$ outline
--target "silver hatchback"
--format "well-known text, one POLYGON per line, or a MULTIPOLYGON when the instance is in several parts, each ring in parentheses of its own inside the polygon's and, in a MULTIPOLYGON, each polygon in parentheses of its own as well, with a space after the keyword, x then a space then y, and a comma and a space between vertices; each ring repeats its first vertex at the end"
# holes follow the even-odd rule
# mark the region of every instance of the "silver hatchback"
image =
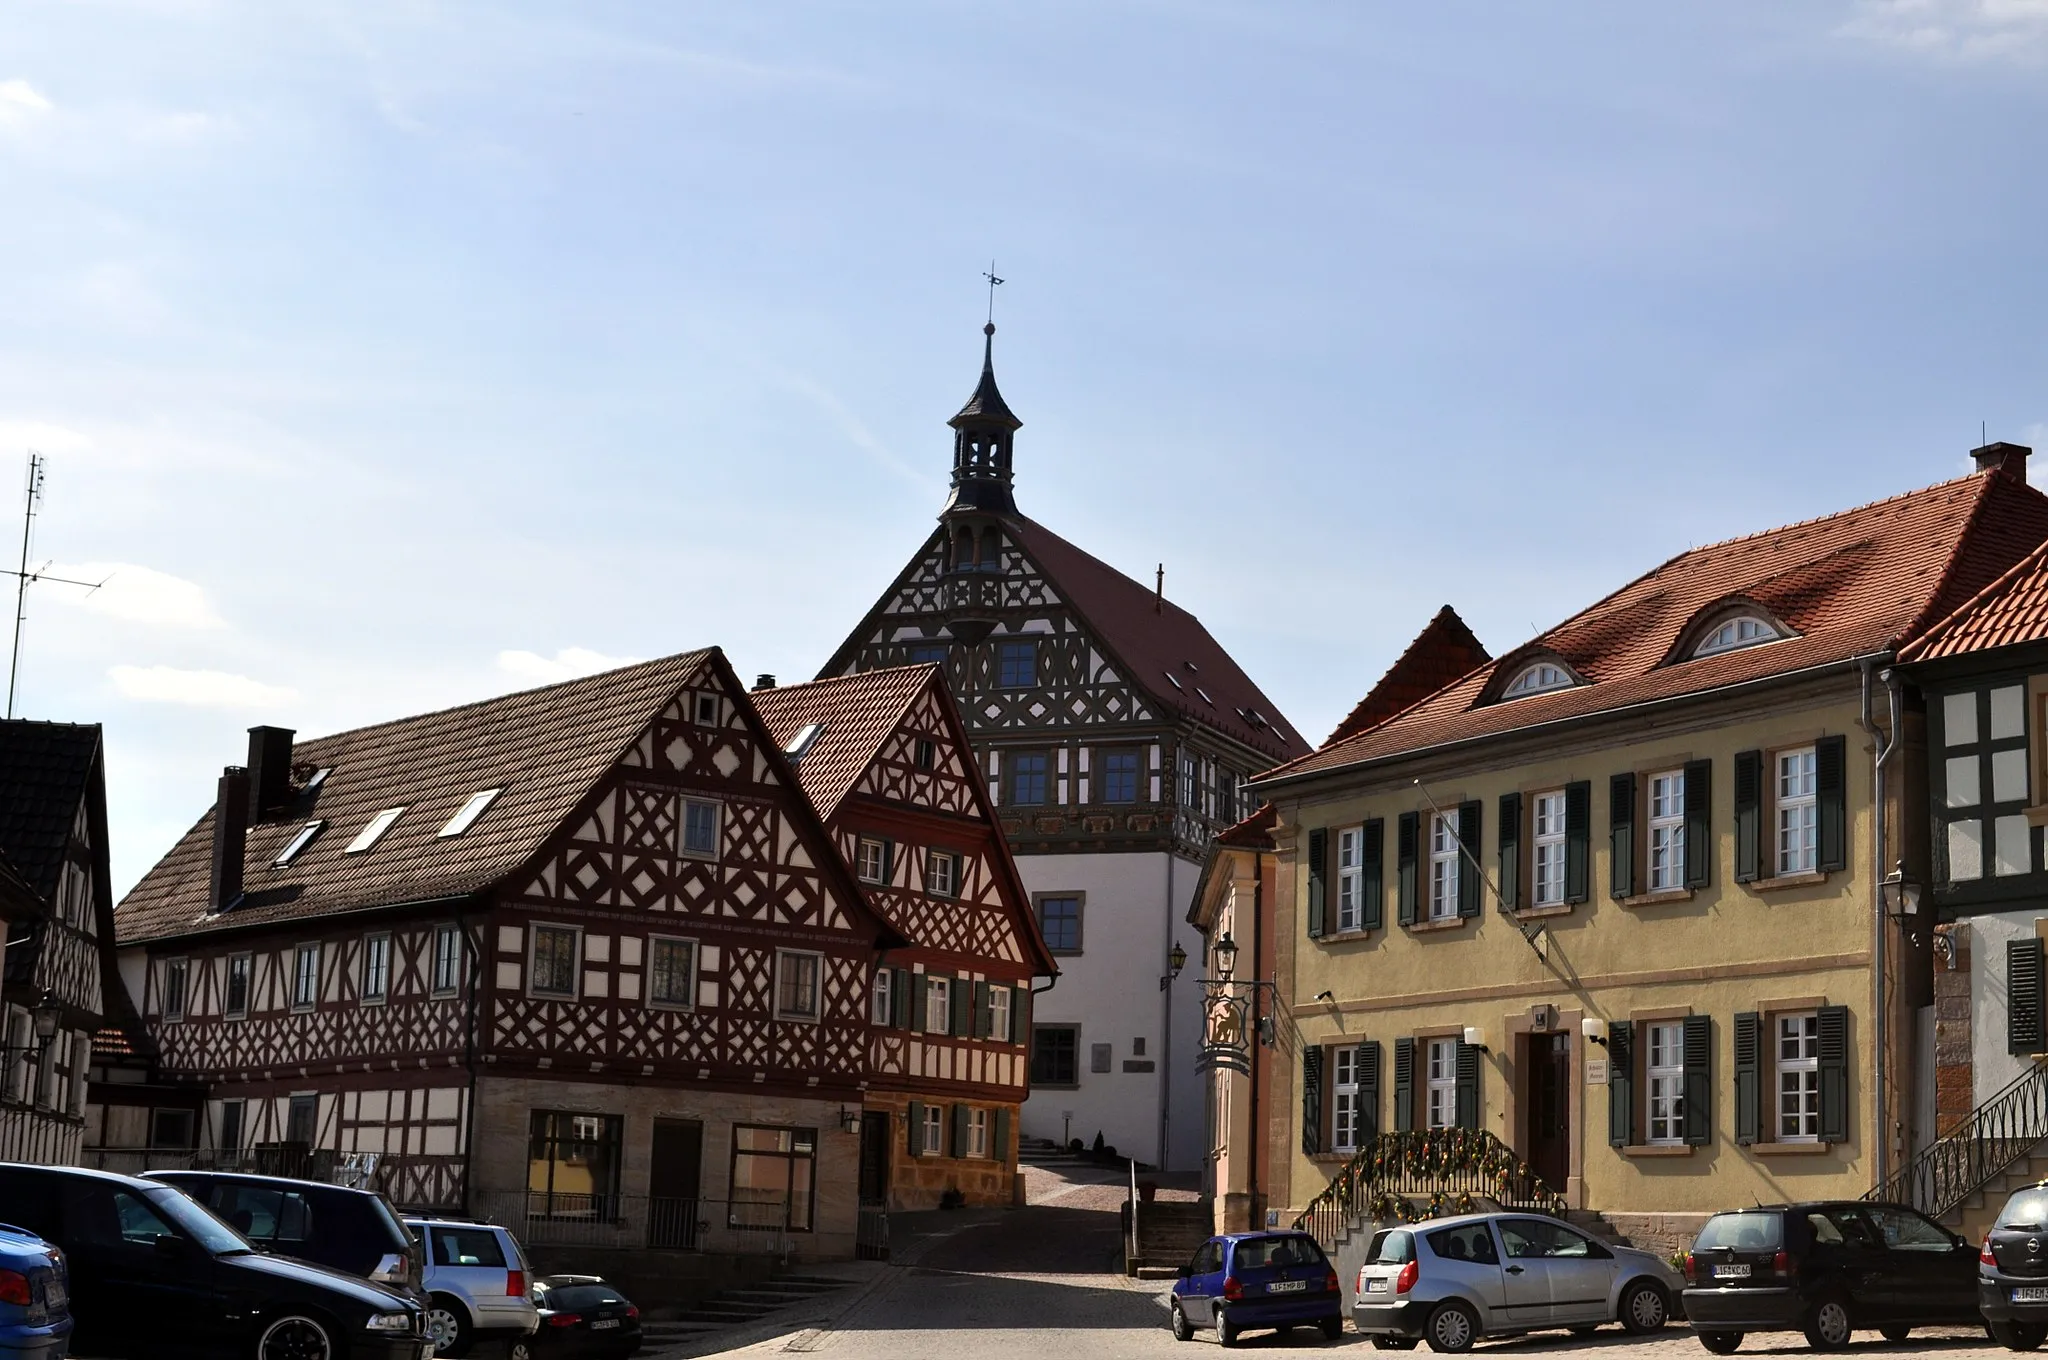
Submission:
POLYGON ((457 1220, 408 1218, 405 1224, 425 1247, 423 1288, 428 1296, 427 1331, 436 1357, 464 1357, 478 1344, 499 1343, 510 1360, 531 1360, 531 1337, 539 1325, 538 1310, 531 1296, 532 1274, 517 1240, 503 1227, 457 1220))
POLYGON ((1436 1352, 1463 1352, 1482 1336, 1514 1335, 1553 1327, 1587 1331, 1616 1320, 1631 1334, 1653 1333, 1665 1326, 1682 1283, 1665 1263, 1649 1252, 1606 1244, 1554 1218, 1507 1213, 1452 1217, 1379 1230, 1358 1275, 1353 1314, 1354 1325, 1383 1349, 1408 1349, 1425 1339, 1436 1352))

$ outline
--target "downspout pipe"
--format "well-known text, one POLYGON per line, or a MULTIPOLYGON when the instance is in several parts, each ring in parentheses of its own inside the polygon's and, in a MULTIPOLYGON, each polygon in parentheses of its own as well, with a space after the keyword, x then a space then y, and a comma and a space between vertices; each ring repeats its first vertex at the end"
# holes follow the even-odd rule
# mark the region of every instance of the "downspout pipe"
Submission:
POLYGON ((1888 855, 1888 764, 1899 748, 1899 697, 1895 675, 1889 668, 1877 673, 1876 658, 1867 657, 1860 660, 1860 687, 1859 726, 1873 741, 1872 934, 1872 990, 1874 1168, 1874 1188, 1882 1188, 1889 1180, 1891 1145, 1890 1091, 1889 1087, 1888 924, 1884 892, 1888 855), (1873 676, 1885 685, 1887 698, 1887 730, 1878 729, 1873 720, 1873 676))

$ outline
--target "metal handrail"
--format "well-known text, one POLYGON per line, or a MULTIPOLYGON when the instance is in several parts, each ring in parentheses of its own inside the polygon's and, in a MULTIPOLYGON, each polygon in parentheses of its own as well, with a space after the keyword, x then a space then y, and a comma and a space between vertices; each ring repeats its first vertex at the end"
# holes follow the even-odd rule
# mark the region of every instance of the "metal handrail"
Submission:
POLYGON ((1294 1220, 1293 1227, 1312 1234, 1326 1249, 1333 1249, 1359 1218, 1412 1220, 1480 1209, 1487 1205, 1561 1215, 1568 1207, 1563 1196, 1549 1186, 1505 1144, 1488 1130, 1457 1128, 1378 1134, 1362 1147, 1294 1220))
POLYGON ((1936 1219, 1950 1212, 2048 1139, 2048 1067, 2030 1064, 2025 1070, 1863 1198, 1905 1203, 1936 1219))
POLYGON ((1129 1239, 1127 1247, 1127 1262, 1134 1263, 1139 1260, 1138 1249, 1139 1236, 1138 1219, 1140 1201, 1137 1188, 1135 1161, 1128 1163, 1129 1179, 1129 1239))

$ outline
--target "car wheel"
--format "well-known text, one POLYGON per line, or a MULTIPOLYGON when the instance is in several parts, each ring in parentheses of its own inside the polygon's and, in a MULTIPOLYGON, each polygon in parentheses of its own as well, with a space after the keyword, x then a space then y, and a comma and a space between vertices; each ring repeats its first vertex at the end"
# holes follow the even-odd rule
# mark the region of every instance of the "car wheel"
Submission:
POLYGON ((534 1360, 534 1352, 531 1340, 523 1336, 511 1341, 507 1348, 507 1360, 534 1360))
POLYGON ((467 1353, 472 1343, 473 1330, 461 1303, 449 1296, 437 1294, 431 1297, 426 1322, 427 1336, 437 1360, 443 1357, 461 1357, 467 1353))
POLYGON ((1193 1328, 1177 1300, 1170 1307, 1170 1328, 1175 1340, 1185 1342, 1193 1338, 1193 1328))
POLYGON ((256 1349, 256 1360, 333 1360, 335 1353, 326 1324, 304 1314, 287 1314, 270 1322, 260 1336, 256 1349))
POLYGON ((1651 1281, 1637 1281, 1623 1292, 1618 1309, 1619 1320, 1627 1332, 1633 1335, 1642 1335, 1662 1330, 1669 1319, 1669 1303, 1664 1290, 1651 1281))
POLYGON ((1896 1324, 1884 1325, 1879 1329, 1881 1335, 1886 1341, 1894 1344, 1903 1343, 1908 1339, 1911 1329, 1908 1325, 1896 1324))
POLYGON ((1447 1301, 1436 1308, 1430 1315, 1425 1327, 1425 1334, 1432 1350, 1442 1353, 1462 1353, 1470 1350, 1478 1337, 1480 1320, 1470 1307, 1459 1301, 1447 1301))
POLYGON ((1696 1334, 1702 1345, 1711 1353, 1723 1355, 1734 1353, 1741 1345, 1744 1333, 1739 1332, 1717 1331, 1701 1331, 1696 1334))
POLYGON ((1219 1308, 1216 1313, 1216 1329, 1220 1345, 1227 1347, 1235 1346, 1241 1333, 1241 1328, 1230 1320, 1228 1314, 1219 1308))
POLYGON ((1341 1315, 1332 1315, 1322 1320, 1320 1324, 1321 1332, 1325 1339, 1335 1341, 1342 1337, 1344 1329, 1344 1321, 1341 1315))
POLYGON ((1993 1339, 2010 1350, 2021 1351, 2031 1351, 2040 1347, 2048 1334, 2048 1330, 2037 1324, 2027 1324, 2010 1321, 1993 1321, 1988 1324, 1993 1339))
POLYGON ((1372 1336, 1372 1344, 1376 1349, 1405 1351, 1414 1349, 1418 1343, 1417 1338, 1382 1334, 1372 1336))
POLYGON ((1851 1319, 1846 1301, 1836 1294, 1821 1298, 1809 1307, 1803 1327, 1809 1345, 1815 1350, 1839 1350, 1848 1344, 1852 1331, 1851 1319))

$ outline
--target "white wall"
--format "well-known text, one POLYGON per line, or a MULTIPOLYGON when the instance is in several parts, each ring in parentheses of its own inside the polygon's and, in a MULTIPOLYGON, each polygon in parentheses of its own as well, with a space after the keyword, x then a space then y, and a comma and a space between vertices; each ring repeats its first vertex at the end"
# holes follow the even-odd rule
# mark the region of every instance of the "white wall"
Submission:
POLYGON ((1200 866, 1160 853, 1019 856, 1017 865, 1031 894, 1073 892, 1084 896, 1082 954, 1056 957, 1062 972, 1056 987, 1034 998, 1033 1022, 1078 1024, 1078 1088, 1035 1091, 1022 1107, 1022 1132, 1056 1141, 1067 1135, 1091 1143, 1098 1131, 1123 1154, 1161 1165, 1160 1114, 1163 1094, 1170 1104, 1164 1165, 1175 1170, 1196 1169, 1204 1156, 1203 1084, 1192 1066, 1199 1039, 1200 935, 1184 922, 1200 866), (1157 985, 1174 940, 1188 952, 1188 966, 1168 993, 1157 985), (1093 1044, 1111 1044, 1110 1072, 1090 1071, 1093 1044), (1164 1027, 1169 995, 1172 1008, 1172 1042, 1167 1044, 1164 1027), (1126 1072, 1125 1063, 1151 1061, 1152 1072, 1126 1072), (1142 1059, 1134 1050, 1137 1039, 1145 1041, 1142 1059))
MULTIPOLYGON (((1974 1104, 1981 1104, 2032 1065, 2029 1059, 2007 1053, 2008 1007, 2006 948, 2010 940, 2033 936, 2036 919, 2048 914, 2040 909, 1971 916, 1957 928, 1970 931, 1972 1027, 1974 1104)), ((1937 956, 1935 968, 1944 966, 1937 956)))

